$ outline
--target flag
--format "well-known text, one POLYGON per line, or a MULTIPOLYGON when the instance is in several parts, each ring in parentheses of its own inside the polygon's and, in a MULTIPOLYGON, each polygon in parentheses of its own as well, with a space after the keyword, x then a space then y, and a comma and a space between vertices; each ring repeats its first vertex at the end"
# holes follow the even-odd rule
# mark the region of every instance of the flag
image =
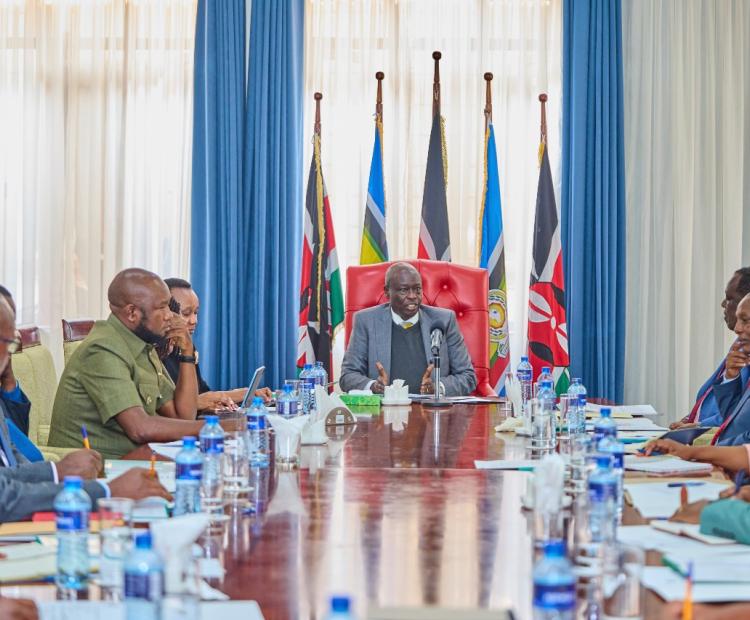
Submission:
POLYGON ((297 366, 301 368, 306 363, 322 361, 332 382, 332 341, 344 318, 344 307, 333 225, 328 197, 322 173, 320 150, 320 135, 316 133, 313 140, 314 145, 306 196, 300 294, 300 310, 297 366))
POLYGON ((484 148, 484 176, 485 182, 481 212, 481 244, 480 267, 487 269, 489 276, 489 367, 490 383, 498 395, 504 393, 504 377, 510 362, 507 311, 506 276, 504 254, 504 240, 496 146, 493 126, 490 122, 485 133, 484 148))
POLYGON ((385 196, 382 155, 382 121, 380 115, 376 113, 376 122, 374 143, 369 178, 367 199, 361 247, 360 264, 367 264, 383 262, 388 260, 388 254, 385 221, 385 196))
POLYGON ((435 260, 450 261, 450 244, 446 194, 447 174, 447 160, 443 127, 443 122, 438 109, 434 114, 429 143, 424 189, 418 249, 418 258, 435 260))
POLYGON ((570 382, 568 370, 569 360, 560 225, 555 199, 546 142, 543 137, 540 147, 540 172, 537 195, 533 245, 533 260, 529 293, 529 320, 528 324, 529 360, 533 367, 535 381, 543 366, 551 366, 557 394, 565 393, 570 382))

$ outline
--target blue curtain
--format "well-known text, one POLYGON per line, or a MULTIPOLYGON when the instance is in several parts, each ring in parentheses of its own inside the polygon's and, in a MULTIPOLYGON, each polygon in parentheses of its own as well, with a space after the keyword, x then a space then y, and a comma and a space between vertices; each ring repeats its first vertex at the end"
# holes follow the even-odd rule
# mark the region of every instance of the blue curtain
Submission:
POLYGON ((296 350, 297 260, 300 245, 302 168, 301 164, 303 1, 277 2, 270 0, 253 0, 248 74, 246 65, 245 42, 245 0, 199 0, 196 32, 191 253, 192 283, 202 301, 196 347, 200 350, 202 372, 213 389, 233 388, 246 384, 256 366, 264 363, 269 369, 265 384, 275 386, 293 369, 296 350))
POLYGON ((564 257, 568 330, 572 375, 581 376, 591 395, 622 402, 624 365, 625 267, 625 200, 621 0, 563 0, 563 83, 562 238, 564 257))

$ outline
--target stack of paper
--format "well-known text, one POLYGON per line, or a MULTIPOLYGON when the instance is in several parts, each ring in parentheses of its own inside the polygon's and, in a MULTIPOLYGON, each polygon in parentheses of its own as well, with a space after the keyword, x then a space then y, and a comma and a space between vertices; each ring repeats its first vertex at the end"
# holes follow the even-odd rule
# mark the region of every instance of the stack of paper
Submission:
POLYGON ((712 550, 706 553, 698 555, 681 552, 674 552, 663 556, 662 563, 684 577, 688 574, 689 566, 692 562, 693 568, 693 581, 708 583, 737 583, 750 584, 750 559, 744 554, 735 553, 731 554, 723 553, 719 550, 718 554, 712 550))
POLYGON ((611 410, 612 418, 625 418, 649 416, 657 416, 659 415, 652 405, 648 404, 644 405, 630 405, 616 406, 600 405, 588 402, 586 406, 586 412, 593 414, 598 415, 603 407, 607 407, 611 410))
POLYGON ((719 553, 728 556, 742 556, 746 558, 750 552, 750 546, 732 542, 728 544, 717 546, 711 546, 697 540, 660 531, 647 525, 638 525, 636 526, 619 526, 617 532, 617 538, 623 543, 641 548, 645 550, 654 550, 664 554, 684 554, 698 558, 711 554, 719 553))
POLYGON ((713 469, 711 464, 686 461, 677 458, 667 457, 649 457, 634 455, 625 455, 624 462, 625 469, 632 471, 637 471, 655 475, 664 476, 691 475, 710 474, 713 469))
POLYGON ((723 546, 736 543, 732 539, 700 533, 700 524, 692 524, 675 522, 663 520, 654 520, 649 524, 652 528, 678 536, 684 536, 708 545, 717 546, 723 546))
MULTIPOLYGON (((671 517, 681 506, 681 494, 682 488, 678 486, 671 486, 666 482, 644 482, 640 483, 626 483, 623 488, 630 498, 633 505, 645 519, 663 519, 671 517)), ((718 499, 720 492, 727 488, 727 484, 706 481, 697 486, 689 487, 689 502, 704 500, 712 501, 718 499)))
MULTIPOLYGON (((670 568, 647 566, 643 570, 641 581, 645 587, 654 591, 666 601, 682 601, 685 595, 685 579, 670 568)), ((692 587, 692 601, 698 603, 712 603, 750 601, 750 589, 743 583, 735 583, 695 582, 692 587)))

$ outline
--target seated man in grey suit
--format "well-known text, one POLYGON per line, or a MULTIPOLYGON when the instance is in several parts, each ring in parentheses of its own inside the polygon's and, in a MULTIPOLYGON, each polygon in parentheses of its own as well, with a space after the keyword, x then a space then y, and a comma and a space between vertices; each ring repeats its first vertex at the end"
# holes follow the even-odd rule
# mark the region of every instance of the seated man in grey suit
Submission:
POLYGON ((478 382, 453 310, 422 305, 422 283, 420 273, 409 263, 394 263, 386 272, 384 291, 389 303, 359 311, 354 318, 354 325, 349 344, 344 356, 339 384, 342 390, 369 389, 381 395, 391 379, 403 379, 412 393, 433 393, 433 366, 427 362, 431 359, 431 331, 439 326, 444 333, 440 351, 441 383, 446 396, 469 395, 478 382))
MULTIPOLYGON (((43 462, 30 463, 12 444, 7 427, 4 402, 0 400, 0 522, 16 520, 29 516, 32 512, 52 510, 54 498, 63 486, 59 483, 65 476, 75 475, 92 480, 84 483, 84 489, 94 501, 111 495, 136 499, 152 496, 170 497, 157 479, 150 476, 148 470, 135 468, 108 483, 93 480, 102 468, 101 454, 92 450, 79 450, 71 453, 57 463, 43 462)), ((15 315, 5 299, 0 296, 0 375, 4 372, 11 355, 19 345, 15 328, 15 315)))

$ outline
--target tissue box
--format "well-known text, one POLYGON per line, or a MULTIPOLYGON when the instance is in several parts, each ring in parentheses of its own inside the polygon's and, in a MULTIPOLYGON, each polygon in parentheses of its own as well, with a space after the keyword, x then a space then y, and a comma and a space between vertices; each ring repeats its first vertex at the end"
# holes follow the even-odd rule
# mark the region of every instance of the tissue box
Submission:
POLYGON ((340 398, 348 407, 380 407, 382 399, 382 395, 362 395, 340 394, 340 398))

